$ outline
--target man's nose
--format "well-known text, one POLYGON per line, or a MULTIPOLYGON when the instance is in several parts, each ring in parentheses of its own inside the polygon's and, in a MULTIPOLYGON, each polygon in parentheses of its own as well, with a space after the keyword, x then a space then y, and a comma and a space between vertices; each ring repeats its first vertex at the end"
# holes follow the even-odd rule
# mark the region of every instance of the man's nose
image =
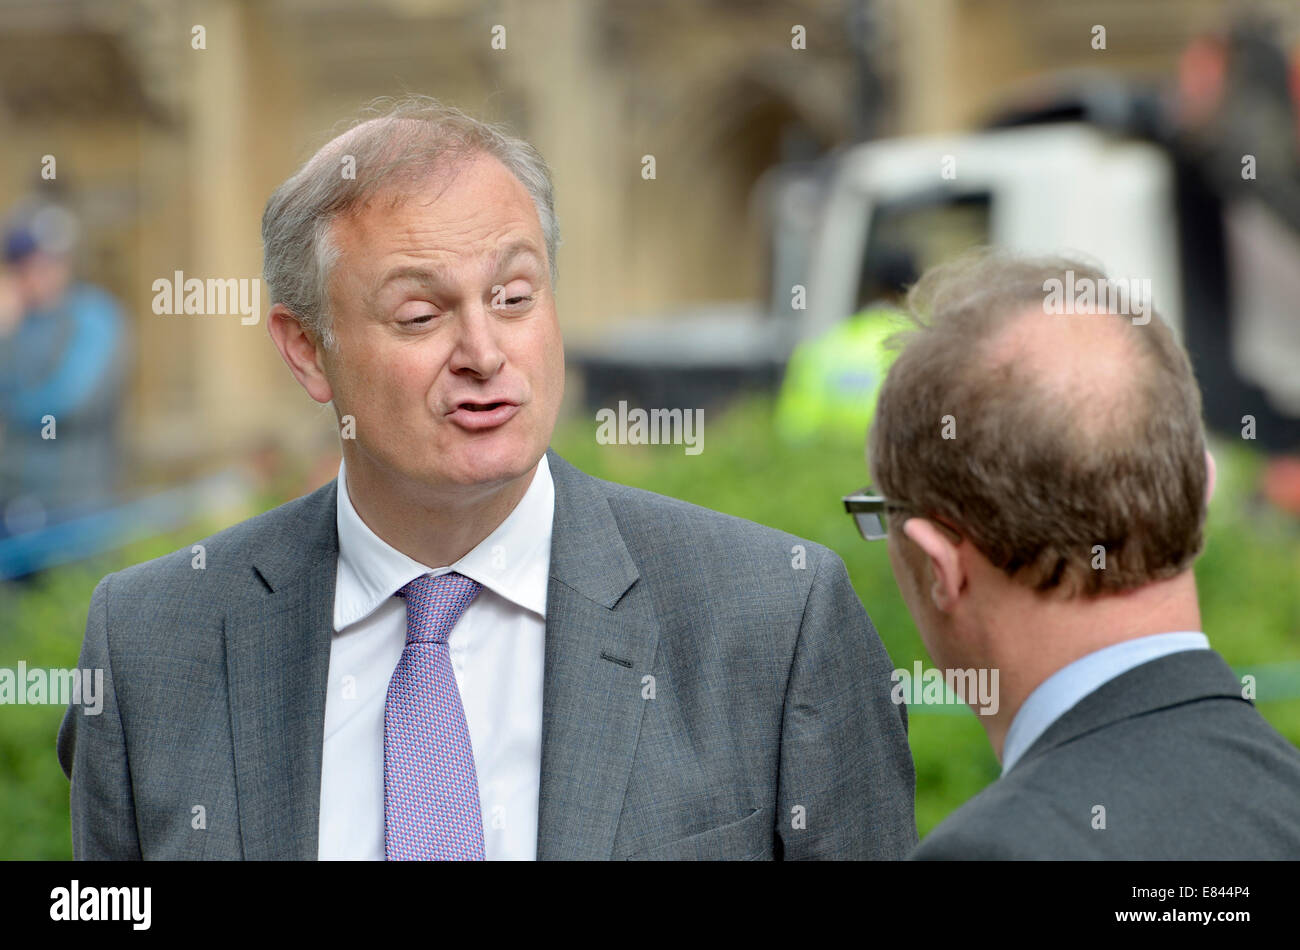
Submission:
POLYGON ((483 301, 472 301, 464 307, 457 322, 458 335, 452 357, 453 372, 466 373, 482 378, 489 378, 497 373, 505 362, 505 355, 497 340, 498 327, 495 315, 483 301))

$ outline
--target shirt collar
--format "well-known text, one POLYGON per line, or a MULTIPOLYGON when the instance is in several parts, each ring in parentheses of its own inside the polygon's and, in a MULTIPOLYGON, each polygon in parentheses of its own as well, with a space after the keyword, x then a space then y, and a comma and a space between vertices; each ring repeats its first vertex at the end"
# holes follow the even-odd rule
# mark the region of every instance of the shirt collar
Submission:
POLYGON ((546 455, 542 455, 531 483, 520 501, 503 522, 472 550, 450 566, 428 567, 397 550, 375 534, 358 515, 347 492, 345 464, 341 461, 337 481, 337 528, 339 548, 333 623, 336 631, 365 618, 411 580, 426 574, 462 573, 507 600, 544 618, 550 565, 550 546, 554 508, 554 487, 546 455))
POLYGON ((1014 717, 1004 742, 1002 774, 1006 774, 1053 723, 1082 699, 1105 683, 1142 664, 1172 653, 1193 649, 1209 649, 1209 643, 1205 633, 1182 631, 1144 636, 1114 644, 1089 654, 1060 669, 1045 680, 1031 693, 1014 717))

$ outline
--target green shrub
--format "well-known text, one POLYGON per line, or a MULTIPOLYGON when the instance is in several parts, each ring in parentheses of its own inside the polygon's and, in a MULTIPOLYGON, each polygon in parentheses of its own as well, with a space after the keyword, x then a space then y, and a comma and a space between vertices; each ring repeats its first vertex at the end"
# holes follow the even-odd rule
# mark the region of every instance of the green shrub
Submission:
MULTIPOLYGON (((868 480, 860 447, 837 440, 789 446, 773 438, 770 402, 759 399, 740 403, 724 414, 707 413, 704 452, 688 457, 681 446, 604 446, 596 444, 594 420, 568 420, 559 427, 552 444, 571 462, 590 474, 665 494, 773 526, 819 542, 839 551, 896 667, 929 660, 894 583, 884 545, 863 543, 838 501, 868 480)), ((1206 551, 1196 567, 1205 627, 1215 647, 1241 672, 1260 671, 1259 709, 1292 743, 1300 742, 1300 526, 1265 508, 1254 496, 1261 460, 1243 447, 1216 446, 1221 482, 1211 512, 1206 551)), ((0 666, 73 667, 77 661, 91 592, 102 575, 190 544, 221 526, 211 524, 131 545, 93 561, 48 571, 26 583, 0 585, 0 666)), ((0 858, 69 859, 68 784, 55 758, 55 740, 63 709, 49 706, 0 706, 0 858)), ((917 820, 923 836, 950 812, 997 777, 999 768, 976 717, 966 707, 917 707, 910 710, 910 739, 917 769, 917 820)))

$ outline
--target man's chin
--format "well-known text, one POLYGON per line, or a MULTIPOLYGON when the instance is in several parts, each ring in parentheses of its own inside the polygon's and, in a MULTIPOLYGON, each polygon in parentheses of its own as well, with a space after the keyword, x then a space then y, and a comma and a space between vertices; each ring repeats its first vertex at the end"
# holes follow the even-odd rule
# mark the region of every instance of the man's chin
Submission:
POLYGON ((529 473, 537 464, 541 453, 537 453, 537 457, 516 447, 506 450, 498 450, 494 447, 484 446, 478 448, 467 446, 456 451, 453 457, 439 460, 439 473, 444 481, 468 489, 476 487, 489 488, 503 486, 529 473))

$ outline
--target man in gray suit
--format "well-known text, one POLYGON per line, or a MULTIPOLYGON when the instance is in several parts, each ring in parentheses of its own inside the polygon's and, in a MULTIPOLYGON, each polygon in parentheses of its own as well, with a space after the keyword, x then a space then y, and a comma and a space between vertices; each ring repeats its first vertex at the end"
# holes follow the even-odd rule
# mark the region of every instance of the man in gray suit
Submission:
POLYGON ((1241 683, 1203 634, 1192 564, 1199 551, 1215 465, 1205 448, 1198 389, 1186 355, 1161 319, 1083 262, 1025 259, 986 251, 930 271, 912 291, 908 305, 916 324, 886 378, 870 434, 869 458, 878 496, 849 503, 881 513, 897 581, 933 660, 976 711, 1003 766, 1002 776, 929 833, 913 856, 925 859, 1078 858, 1300 858, 1300 754, 1258 714, 1241 683), (992 697, 971 687, 977 682, 998 684, 992 697))
POLYGON ((563 393, 564 359, 553 293, 557 236, 549 172, 531 146, 454 110, 416 98, 335 138, 271 196, 263 220, 270 333, 289 368, 310 396, 338 413, 344 455, 338 478, 322 489, 203 541, 203 564, 189 549, 103 578, 93 594, 80 665, 105 671, 104 708, 97 717, 70 706, 58 739, 59 760, 70 777, 73 844, 78 858, 296 858, 713 859, 900 858, 914 846, 913 777, 904 710, 889 701, 891 663, 835 554, 823 547, 748 522, 586 476, 547 449, 563 393))

